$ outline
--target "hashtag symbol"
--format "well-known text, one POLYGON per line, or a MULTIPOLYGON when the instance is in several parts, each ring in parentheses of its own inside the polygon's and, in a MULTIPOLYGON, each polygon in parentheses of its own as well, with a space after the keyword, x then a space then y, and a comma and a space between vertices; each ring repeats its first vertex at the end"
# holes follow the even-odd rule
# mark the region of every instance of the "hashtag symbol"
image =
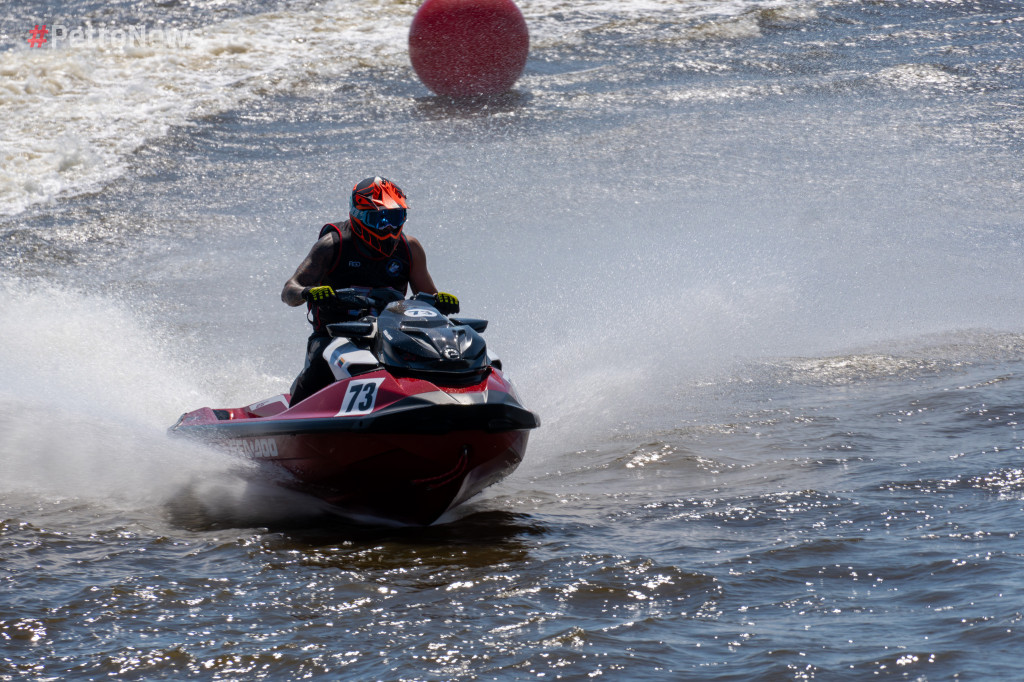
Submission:
POLYGON ((30 47, 35 48, 43 47, 41 46, 47 42, 46 35, 49 33, 45 24, 41 27, 37 24, 30 32, 30 36, 27 41, 30 47))

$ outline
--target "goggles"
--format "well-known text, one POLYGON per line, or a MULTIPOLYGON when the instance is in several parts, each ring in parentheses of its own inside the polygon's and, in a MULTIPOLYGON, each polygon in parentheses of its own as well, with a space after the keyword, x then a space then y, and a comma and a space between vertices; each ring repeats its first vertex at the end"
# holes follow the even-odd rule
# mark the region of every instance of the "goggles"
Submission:
POLYGON ((407 217, 407 208, 395 208, 393 209, 367 210, 354 209, 350 212, 352 217, 373 231, 383 236, 388 235, 399 235, 407 217))

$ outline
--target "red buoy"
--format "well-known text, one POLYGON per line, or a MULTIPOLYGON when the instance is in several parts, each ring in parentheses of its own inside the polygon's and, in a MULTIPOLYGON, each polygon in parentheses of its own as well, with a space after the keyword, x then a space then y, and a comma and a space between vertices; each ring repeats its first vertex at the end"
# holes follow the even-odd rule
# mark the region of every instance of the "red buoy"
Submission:
POLYGON ((529 38, 526 22, 513 0, 426 0, 415 15, 409 32, 409 54, 414 69, 425 85, 438 94, 456 97, 497 94, 507 91, 522 73, 528 56, 529 38))

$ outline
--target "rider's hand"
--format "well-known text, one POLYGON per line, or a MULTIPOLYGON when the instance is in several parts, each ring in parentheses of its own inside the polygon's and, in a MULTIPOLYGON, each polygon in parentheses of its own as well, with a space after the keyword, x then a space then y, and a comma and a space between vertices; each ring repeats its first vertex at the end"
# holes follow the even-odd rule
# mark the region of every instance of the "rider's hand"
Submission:
POLYGON ((455 295, 443 292, 438 292, 435 296, 435 308, 445 316, 458 313, 460 310, 459 300, 455 295))
POLYGON ((336 298, 336 294, 332 287, 324 285, 323 286, 309 287, 302 290, 302 298, 312 305, 318 305, 335 302, 336 298))

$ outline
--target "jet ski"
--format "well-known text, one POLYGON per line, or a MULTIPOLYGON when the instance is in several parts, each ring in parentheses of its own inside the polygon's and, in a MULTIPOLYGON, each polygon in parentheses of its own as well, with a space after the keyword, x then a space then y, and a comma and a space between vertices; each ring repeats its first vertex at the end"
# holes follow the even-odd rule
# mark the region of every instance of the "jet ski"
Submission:
POLYGON ((510 474, 523 459, 530 431, 541 424, 537 415, 525 408, 502 370, 501 360, 490 354, 481 333, 487 328, 487 320, 442 315, 431 295, 421 294, 409 299, 377 289, 364 293, 350 289, 336 292, 347 309, 345 320, 326 326, 333 341, 322 351, 336 381, 292 407, 285 393, 243 407, 223 409, 204 407, 182 415, 168 432, 201 440, 244 456, 268 468, 281 484, 325 501, 331 510, 349 518, 407 525, 429 525, 448 511, 510 474))

